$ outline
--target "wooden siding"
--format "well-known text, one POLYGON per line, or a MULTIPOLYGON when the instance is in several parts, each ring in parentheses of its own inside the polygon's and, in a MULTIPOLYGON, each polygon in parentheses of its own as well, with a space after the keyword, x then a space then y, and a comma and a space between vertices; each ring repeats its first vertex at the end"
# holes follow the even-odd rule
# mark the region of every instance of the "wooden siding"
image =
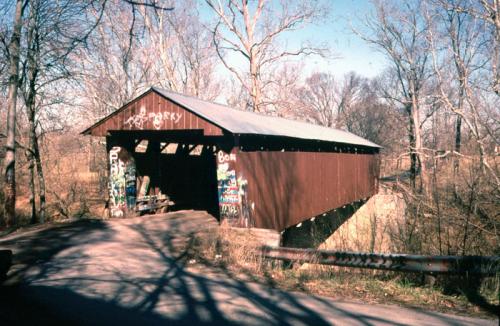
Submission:
POLYGON ((379 155, 369 154, 342 153, 254 151, 254 152, 241 152, 237 153, 236 168, 238 177, 248 181, 247 194, 250 204, 254 203, 254 207, 251 211, 251 221, 254 227, 272 229, 280 231, 325 212, 374 195, 378 191, 379 155))
POLYGON ((151 91, 134 100, 89 129, 91 135, 98 136, 106 136, 108 131, 125 130, 202 130, 205 136, 218 136, 223 134, 223 130, 217 126, 200 117, 167 99, 153 91, 151 91))

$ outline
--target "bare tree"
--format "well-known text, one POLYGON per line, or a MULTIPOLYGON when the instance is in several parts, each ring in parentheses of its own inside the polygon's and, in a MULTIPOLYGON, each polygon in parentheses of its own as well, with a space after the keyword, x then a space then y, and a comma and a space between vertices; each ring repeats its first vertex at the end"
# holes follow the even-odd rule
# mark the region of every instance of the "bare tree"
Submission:
POLYGON ((249 95, 249 101, 247 105, 252 111, 259 112, 265 111, 266 102, 265 89, 273 78, 266 73, 271 66, 286 58, 303 55, 320 54, 324 51, 320 48, 303 45, 295 49, 290 50, 280 47, 280 38, 284 34, 299 29, 319 19, 327 12, 326 8, 320 6, 319 2, 289 1, 282 0, 273 2, 266 0, 260 0, 254 3, 243 0, 231 0, 223 1, 205 0, 209 7, 215 15, 216 21, 212 29, 213 39, 219 58, 223 64, 241 84, 249 95), (235 56, 244 60, 246 66, 241 70, 235 62, 235 56))
POLYGON ((399 103, 404 108, 408 118, 409 153, 411 162, 410 173, 412 187, 416 190, 416 175, 420 174, 420 185, 419 189, 426 193, 428 189, 428 178, 426 170, 424 147, 422 136, 422 123, 421 119, 425 85, 428 80, 430 71, 427 35, 428 25, 421 13, 421 4, 417 1, 409 1, 403 4, 390 1, 381 2, 377 1, 375 5, 376 12, 374 16, 368 17, 366 21, 366 27, 371 34, 366 35, 357 31, 355 32, 387 56, 394 70, 394 76, 398 82, 398 93, 395 98, 392 94, 386 93, 388 98, 399 103))
POLYGON ((345 126, 350 131, 352 131, 354 121, 352 121, 352 112, 357 105, 362 102, 365 98, 373 94, 368 84, 369 83, 368 79, 364 78, 353 72, 350 72, 344 76, 343 80, 339 88, 338 120, 339 120, 338 126, 345 126))
POLYGON ((23 0, 17 0, 16 3, 12 34, 8 50, 9 58, 8 105, 7 130, 6 149, 6 153, 4 161, 4 193, 5 199, 4 222, 6 227, 12 226, 15 220, 16 183, 15 180, 15 161, 16 141, 15 137, 16 127, 16 113, 17 95, 19 79, 20 43, 23 20, 22 22, 23 9, 23 0))
POLYGON ((93 121, 106 115, 117 109, 130 100, 149 85, 152 58, 140 45, 140 34, 144 29, 139 12, 132 11, 126 3, 117 3, 112 6, 108 6, 104 12, 101 22, 97 27, 93 36, 88 43, 88 50, 83 53, 79 62, 81 74, 77 75, 80 83, 80 95, 82 99, 82 109, 83 121, 93 121), (134 30, 130 29, 133 20, 134 30))
MULTIPOLYGON (((71 68, 71 60, 79 56, 73 56, 87 44, 88 37, 99 24, 108 1, 91 1, 81 2, 63 1, 53 2, 35 0, 25 2, 17 1, 14 15, 6 8, 5 16, 13 15, 14 19, 12 34, 8 47, 4 49, 10 61, 9 66, 9 112, 7 134, 4 182, 6 225, 13 225, 15 218, 15 152, 16 142, 15 138, 17 90, 20 84, 25 85, 23 93, 28 115, 31 147, 28 154, 31 161, 35 160, 40 188, 41 218, 43 222, 45 197, 42 164, 38 148, 38 134, 41 125, 37 119, 37 108, 42 107, 37 104, 38 93, 44 88, 58 89, 52 84, 57 83, 63 83, 72 77, 71 68), (24 8, 30 11, 26 18, 27 28, 26 38, 23 38, 22 29, 24 8), (24 57, 23 63, 22 78, 19 77, 19 61, 24 57), (26 53, 20 50, 26 44, 26 53), (88 15, 95 12, 93 16, 88 15)), ((157 1, 136 2, 125 0, 124 2, 135 13, 139 7, 150 7, 160 11, 173 9, 163 6, 157 1)), ((7 37, 3 23, 0 35, 0 40, 5 46, 7 37)), ((31 206, 34 207, 34 199, 31 206)))
POLYGON ((401 146, 401 140, 405 135, 405 128, 394 128, 394 126, 399 126, 404 119, 404 115, 397 109, 391 106, 389 102, 384 100, 384 87, 379 78, 367 79, 353 73, 349 73, 344 78, 341 88, 339 114, 337 126, 355 134, 368 139, 384 147, 386 152, 396 152, 401 146))
MULTIPOLYGON (((450 78, 458 79, 459 85, 458 103, 454 102, 446 92, 445 87, 448 83, 445 79, 451 76, 445 75, 446 63, 442 63, 441 52, 436 43, 443 39, 443 33, 431 31, 430 36, 433 46, 432 50, 434 67, 439 81, 439 95, 446 108, 457 115, 457 133, 458 131, 458 121, 465 123, 475 139, 479 153, 481 169, 486 169, 496 184, 497 189, 500 189, 500 179, 496 171, 490 165, 486 159, 486 140, 490 138, 497 147, 499 143, 495 125, 498 125, 498 115, 487 108, 498 106, 498 97, 494 99, 493 94, 499 95, 500 75, 498 66, 500 51, 500 19, 494 15, 500 13, 500 4, 496 1, 481 1, 480 5, 474 5, 466 1, 457 0, 450 2, 438 2, 437 13, 446 30, 444 34, 452 50, 453 65, 455 71, 450 78)), ((460 140, 457 134, 455 151, 458 157, 461 152, 456 150, 460 140)))
MULTIPOLYGON (((269 82, 266 92, 267 103, 266 112, 269 114, 292 119, 300 119, 306 121, 310 121, 311 119, 307 114, 306 110, 301 110, 301 102, 297 92, 303 82, 302 77, 304 73, 304 63, 291 60, 285 60, 272 68, 270 75, 274 76, 269 82)), ((245 107, 243 104, 236 107, 245 107)))
POLYGON ((23 53, 23 76, 22 90, 28 120, 29 146, 27 153, 29 163, 31 196, 30 194, 31 218, 32 223, 37 221, 44 222, 45 218, 46 194, 42 160, 40 151, 39 138, 44 131, 41 119, 43 115, 39 112, 42 107, 47 108, 59 104, 56 95, 47 101, 47 98, 41 99, 39 94, 48 95, 45 89, 58 90, 57 83, 62 84, 73 78, 75 74, 73 56, 81 50, 92 32, 99 23, 102 16, 103 7, 95 6, 93 2, 83 3, 76 3, 68 1, 48 2, 37 0, 30 0, 28 8, 26 43, 26 49, 23 53), (35 166, 38 186, 38 196, 40 205, 39 216, 36 215, 34 174, 35 166), (92 20, 94 10, 100 13, 92 20))
POLYGON ((478 24, 477 19, 463 11, 455 8, 462 8, 465 1, 458 0, 454 1, 436 1, 427 13, 427 19, 433 22, 433 28, 429 30, 434 70, 438 81, 437 86, 437 96, 444 106, 456 116, 453 153, 454 159, 454 193, 457 197, 457 184, 456 180, 459 174, 462 143, 462 122, 465 121, 466 125, 471 131, 478 144, 481 165, 487 164, 484 158, 485 152, 483 138, 489 135, 481 130, 484 125, 479 106, 481 106, 478 94, 482 93, 483 85, 477 85, 476 81, 483 78, 485 72, 483 67, 488 66, 489 55, 483 56, 490 51, 488 38, 484 38, 485 32, 483 24, 478 24), (457 91, 449 92, 450 86, 457 91))
POLYGON ((481 22, 486 26, 485 34, 488 40, 487 51, 487 56, 489 59, 489 63, 488 68, 490 72, 490 86, 493 92, 500 96, 500 12, 500 2, 497 0, 482 0, 477 2, 471 1, 452 1, 449 3, 440 2, 444 7, 458 14, 464 13, 471 16, 481 22))
POLYGON ((444 108, 456 118, 454 144, 453 148, 450 152, 453 156, 453 199, 451 203, 458 207, 463 215, 463 226, 461 230, 461 252, 466 255, 472 242, 469 238, 478 229, 477 224, 495 229, 498 241, 497 223, 494 217, 496 213, 489 211, 490 207, 495 207, 494 202, 498 202, 500 187, 497 167, 488 150, 488 144, 498 144, 498 127, 499 116, 498 111, 499 99, 496 87, 496 69, 494 30, 494 17, 490 23, 484 24, 485 17, 479 13, 490 3, 486 1, 474 4, 466 0, 442 1, 431 1, 425 17, 433 24, 428 33, 431 49, 433 67, 436 75, 436 96, 444 108), (462 137, 462 127, 469 139, 462 137), (467 162, 461 169, 461 161, 467 162), (474 222, 474 217, 480 218, 474 222))
POLYGON ((145 53, 152 57, 152 74, 153 82, 165 88, 213 101, 220 93, 220 85, 219 80, 214 74, 218 61, 211 34, 202 24, 198 10, 194 1, 186 1, 179 4, 172 12, 160 11, 147 11, 144 7, 142 11, 147 34, 143 37, 148 40, 145 53))
POLYGON ((338 90, 339 86, 333 75, 328 73, 315 73, 306 79, 305 85, 298 89, 298 96, 300 100, 302 113, 306 115, 315 122, 328 127, 335 127, 338 115, 340 98, 338 90))
POLYGON ((399 142, 400 133, 391 126, 399 124, 399 113, 380 98, 380 92, 381 86, 378 79, 371 80, 361 76, 351 71, 337 81, 331 73, 313 73, 296 92, 300 109, 299 114, 304 114, 314 122, 326 126, 340 128, 364 137, 393 150, 399 142))

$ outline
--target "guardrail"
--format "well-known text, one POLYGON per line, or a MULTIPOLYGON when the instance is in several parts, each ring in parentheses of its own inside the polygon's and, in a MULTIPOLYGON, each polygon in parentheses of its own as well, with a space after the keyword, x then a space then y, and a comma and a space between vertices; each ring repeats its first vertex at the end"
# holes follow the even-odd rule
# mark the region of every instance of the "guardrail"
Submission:
POLYGON ((500 256, 437 256, 417 255, 395 254, 379 254, 329 251, 325 250, 305 249, 282 247, 273 247, 263 246, 262 251, 263 257, 270 259, 307 263, 359 268, 375 269, 392 271, 407 272, 435 273, 448 274, 461 274, 494 275, 500 272, 500 256))

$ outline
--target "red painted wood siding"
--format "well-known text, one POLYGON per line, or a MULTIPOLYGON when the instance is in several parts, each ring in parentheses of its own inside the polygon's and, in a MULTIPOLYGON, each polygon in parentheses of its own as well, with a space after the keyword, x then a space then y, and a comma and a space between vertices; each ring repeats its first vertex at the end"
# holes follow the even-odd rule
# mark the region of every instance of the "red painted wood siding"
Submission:
POLYGON ((238 152, 236 162, 237 176, 247 180, 249 185, 247 189, 249 202, 255 204, 251 217, 255 227, 281 230, 328 211, 374 195, 378 190, 379 160, 378 155, 370 154, 307 152, 238 152))
POLYGON ((211 136, 223 135, 222 129, 176 104, 170 101, 153 91, 151 91, 129 103, 117 112, 90 129, 91 135, 98 136, 106 136, 107 132, 113 130, 203 130, 204 135, 211 136))

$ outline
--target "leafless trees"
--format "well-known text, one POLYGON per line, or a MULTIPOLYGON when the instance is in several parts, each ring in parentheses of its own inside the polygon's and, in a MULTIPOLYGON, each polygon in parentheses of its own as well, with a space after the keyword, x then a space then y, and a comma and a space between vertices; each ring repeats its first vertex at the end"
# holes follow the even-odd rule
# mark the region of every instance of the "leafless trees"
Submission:
POLYGON ((123 3, 109 5, 96 31, 93 39, 89 41, 90 51, 86 52, 80 63, 83 74, 79 75, 82 82, 82 94, 85 118, 94 120, 105 115, 118 108, 147 88, 153 85, 206 99, 215 99, 220 93, 220 78, 214 75, 218 60, 209 31, 203 27, 195 2, 187 1, 176 4, 175 10, 151 10, 147 7, 140 7, 135 14, 131 12, 129 6, 123 3), (130 21, 134 21, 134 32, 130 31, 130 21))
POLYGON ((22 25, 23 5, 23 1, 16 0, 15 12, 13 22, 13 29, 8 49, 9 61, 8 99, 7 133, 6 146, 6 154, 4 160, 4 169, 3 169, 5 205, 4 212, 5 215, 4 220, 6 226, 11 227, 15 220, 16 183, 15 180, 15 162, 16 140, 15 134, 16 130, 16 113, 17 95, 19 79, 20 43, 22 25))
MULTIPOLYGON (((43 130, 40 108, 45 107, 45 114, 53 116, 54 110, 60 109, 60 104, 65 103, 60 89, 68 89, 68 81, 73 80, 76 74, 74 61, 81 53, 94 29, 99 25, 108 1, 91 1, 85 2, 63 1, 54 2, 34 0, 17 2, 14 10, 4 5, 4 17, 14 17, 12 32, 2 23, 0 38, 4 46, 1 51, 6 55, 0 61, 0 68, 5 71, 7 59, 9 60, 9 76, 8 80, 9 94, 6 154, 4 163, 5 224, 10 227, 15 221, 16 184, 15 180, 16 114, 17 94, 18 88, 22 86, 22 93, 28 122, 29 146, 26 147, 30 170, 32 221, 36 221, 34 193, 34 171, 36 166, 39 187, 40 221, 44 221, 45 191, 42 164, 38 142, 38 137, 43 130), (21 75, 18 67, 21 60, 22 66, 21 75), (55 97, 49 98, 49 93, 55 97)), ((143 2, 139 3, 124 1, 135 14, 137 7, 147 6, 161 11, 170 9, 153 2, 143 2)))
POLYGON ((460 237, 462 241, 462 253, 466 253, 470 247, 470 238, 476 230, 478 224, 484 224, 497 231, 498 221, 494 206, 500 196, 500 185, 498 165, 495 160, 494 148, 498 146, 499 140, 498 127, 499 123, 498 70, 498 55, 495 12, 499 9, 497 1, 482 1, 478 3, 462 0, 454 1, 432 1, 425 12, 426 18, 429 22, 428 39, 431 47, 432 63, 436 88, 435 96, 445 111, 451 113, 455 117, 454 145, 449 152, 453 157, 453 198, 463 217, 463 226, 460 237))
POLYGON ((385 100, 385 90, 380 78, 369 79, 352 72, 342 76, 335 77, 330 73, 314 73, 306 79, 305 83, 295 91, 297 105, 295 115, 315 123, 330 127, 343 129, 361 136, 392 150, 399 144, 401 133, 391 130, 393 125, 399 124, 401 117, 398 111, 388 104, 385 100))
POLYGON ((301 101, 301 113, 305 115, 307 118, 315 120, 319 124, 330 127, 335 127, 337 118, 339 114, 340 106, 339 86, 334 78, 333 74, 323 73, 315 73, 307 78, 304 86, 300 88, 298 97, 301 101))
POLYGON ((216 20, 212 28, 213 39, 219 58, 223 64, 241 84, 249 95, 248 108, 256 112, 264 112, 267 104, 265 90, 275 77, 269 74, 273 66, 288 57, 323 53, 322 49, 306 45, 302 45, 295 49, 286 49, 280 43, 281 38, 285 33, 296 30, 319 19, 327 12, 326 8, 320 6, 318 2, 290 1, 276 1, 260 0, 254 3, 246 1, 233 0, 221 1, 205 0, 216 16, 216 20), (239 63, 242 59, 245 64, 243 69, 239 63))
POLYGON ((210 32, 203 25, 195 1, 186 1, 178 5, 173 12, 156 12, 145 16, 145 25, 150 46, 148 52, 160 58, 153 65, 153 77, 160 86, 179 92, 206 99, 214 99, 220 92, 218 80, 214 74, 218 59, 216 55, 210 32))
POLYGON ((411 190, 405 188, 410 207, 408 224, 409 244, 408 250, 430 250, 422 247, 423 242, 431 247, 427 234, 435 234, 437 241, 431 251, 468 253, 477 252, 479 243, 487 238, 498 243, 498 231, 493 232, 494 238, 488 237, 487 228, 498 228, 498 220, 494 212, 498 198, 498 170, 492 149, 498 145, 498 108, 498 97, 496 93, 495 16, 488 16, 493 13, 494 3, 486 1, 479 3, 464 0, 450 1, 430 0, 422 2, 416 1, 396 2, 388 1, 376 2, 376 15, 368 19, 363 33, 358 32, 364 39, 386 54, 391 65, 381 82, 385 83, 382 95, 389 106, 403 109, 407 117, 406 121, 410 161, 411 190), (415 182, 420 175, 420 186, 415 182), (448 166, 448 156, 453 162, 448 166))
POLYGON ((416 176, 420 174, 420 189, 424 192, 428 192, 428 184, 422 130, 423 126, 421 119, 424 104, 425 88, 430 74, 428 45, 426 37, 428 28, 427 22, 421 15, 420 1, 408 1, 400 5, 396 2, 388 1, 376 1, 375 6, 376 10, 375 15, 367 19, 366 25, 370 34, 357 33, 364 39, 375 46, 387 56, 392 67, 394 76, 397 81, 397 93, 386 94, 388 99, 401 105, 407 114, 408 118, 407 122, 409 146, 409 153, 411 161, 410 173, 412 186, 416 189, 416 176))
POLYGON ((488 69, 490 72, 490 80, 489 87, 498 95, 500 95, 500 11, 500 4, 498 0, 483 0, 478 3, 471 1, 453 1, 444 6, 449 10, 453 11, 456 13, 463 13, 473 18, 486 27, 484 31, 488 43, 487 45, 488 69))
MULTIPOLYGON (((328 2, 211 0, 174 2, 113 0, 80 2, 28 0, 17 25, 16 7, 11 7, 0 25, 0 96, 9 98, 7 105, 0 101, 0 108, 9 112, 7 153, 4 175, 8 224, 13 220, 15 125, 27 157, 27 185, 31 179, 31 203, 33 219, 44 220, 44 179, 47 179, 47 193, 55 193, 54 181, 46 167, 50 159, 44 156, 42 135, 54 130, 74 132, 116 109, 152 85, 210 100, 227 100, 231 105, 347 130, 383 145, 388 156, 409 158, 410 186, 401 181, 417 218, 409 222, 411 242, 416 245, 437 229, 439 252, 473 252, 472 245, 485 232, 498 226, 494 212, 499 198, 498 160, 494 153, 499 146, 499 54, 498 2, 494 0, 474 2, 468 0, 376 1, 374 15, 358 22, 358 35, 387 56, 387 68, 379 77, 367 78, 355 73, 336 75, 326 69, 311 72, 303 59, 312 54, 324 54, 322 46, 289 42, 294 32, 320 20, 327 11, 328 2), (20 63, 19 77, 15 76, 16 47, 20 63), (17 123, 13 122, 16 98, 18 109, 17 123), (418 227, 427 232, 416 237, 418 227), (460 245, 449 244, 459 238, 460 245), (41 205, 38 213, 35 203, 41 205)), ((85 148, 90 154, 104 150, 98 140, 84 140, 93 145, 85 148)))
POLYGON ((498 123, 498 110, 492 109, 498 105, 498 79, 496 45, 496 18, 487 16, 495 14, 494 8, 499 8, 497 4, 484 1, 477 10, 466 1, 439 2, 430 14, 428 19, 440 20, 436 27, 429 31, 429 38, 432 45, 432 49, 434 68, 438 82, 438 97, 445 107, 457 116, 455 147, 455 166, 458 171, 461 145, 461 135, 460 130, 462 121, 471 133, 477 146, 481 168, 486 170, 499 189, 500 183, 497 172, 488 164, 486 148, 488 142, 498 144, 498 134, 495 130, 498 123), (457 92, 450 94, 448 90, 450 80, 454 80, 457 92), (442 50, 438 44, 445 41, 448 46, 447 50, 442 50), (483 14, 478 13, 483 8, 483 14))
POLYGON ((45 218, 46 195, 44 174, 39 142, 39 137, 51 127, 58 124, 47 123, 43 118, 42 108, 46 111, 54 110, 60 103, 62 96, 47 97, 53 90, 64 85, 76 75, 73 62, 74 55, 78 53, 100 20, 100 15, 91 20, 93 10, 101 11, 103 8, 98 5, 94 7, 92 2, 88 3, 74 3, 70 1, 49 2, 37 0, 31 0, 27 8, 25 48, 22 53, 23 61, 23 76, 21 85, 28 124, 28 134, 29 144, 27 151, 27 155, 29 163, 31 193, 30 197, 31 217, 32 222, 39 221, 43 223, 45 218), (37 214, 35 204, 35 184, 38 185, 38 199, 40 207, 39 214, 37 214), (34 179, 36 167, 37 183, 34 179))

